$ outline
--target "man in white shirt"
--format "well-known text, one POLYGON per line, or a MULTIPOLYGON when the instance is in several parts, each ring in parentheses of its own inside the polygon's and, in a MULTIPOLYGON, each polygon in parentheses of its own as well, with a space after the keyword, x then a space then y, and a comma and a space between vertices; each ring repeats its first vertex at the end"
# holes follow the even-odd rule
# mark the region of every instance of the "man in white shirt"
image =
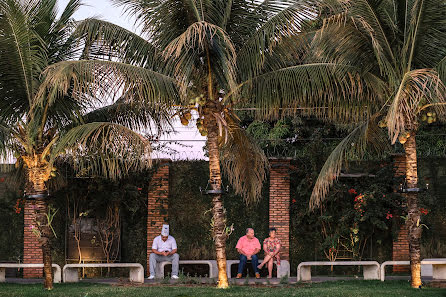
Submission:
POLYGON ((149 275, 148 279, 154 279, 157 262, 164 262, 162 261, 172 262, 172 279, 178 279, 179 261, 179 256, 177 252, 177 245, 174 237, 169 235, 169 225, 163 225, 162 230, 160 235, 154 238, 152 246, 152 252, 149 257, 150 277, 149 275))

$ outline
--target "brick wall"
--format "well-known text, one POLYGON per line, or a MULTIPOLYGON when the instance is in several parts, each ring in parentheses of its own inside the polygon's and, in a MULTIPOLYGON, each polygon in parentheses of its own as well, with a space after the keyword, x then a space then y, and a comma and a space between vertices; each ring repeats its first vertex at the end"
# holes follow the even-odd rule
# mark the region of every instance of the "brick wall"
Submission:
POLYGON ((276 227, 278 231, 278 237, 281 241, 282 245, 281 253, 281 257, 286 260, 289 260, 289 243, 290 217, 289 213, 290 203, 290 175, 289 177, 290 160, 270 159, 271 169, 270 173, 269 216, 269 227, 276 227))
MULTIPOLYGON (((395 261, 402 261, 410 259, 409 254, 409 232, 407 226, 403 225, 399 231, 397 239, 393 242, 393 246, 392 259, 395 261)), ((398 155, 393 155, 393 164, 394 168, 395 176, 399 177, 401 176, 405 176, 406 171, 406 167, 405 163, 406 159, 404 154, 398 155)), ((393 272, 405 272, 409 271, 408 266, 401 266, 397 265, 393 267, 393 272)))
MULTIPOLYGON (((28 264, 33 263, 43 263, 43 255, 42 250, 38 242, 36 235, 33 234, 30 228, 31 225, 35 225, 33 203, 33 201, 28 201, 28 199, 25 203, 24 212, 24 243, 23 258, 23 262, 28 264)), ((23 268, 23 274, 24 278, 28 278, 43 277, 43 268, 23 268)))
POLYGON ((170 161, 166 160, 161 160, 157 171, 154 175, 150 183, 148 195, 148 205, 147 228, 147 263, 149 263, 149 256, 150 256, 153 239, 160 234, 162 225, 168 223, 168 206, 169 184, 169 169, 170 161))

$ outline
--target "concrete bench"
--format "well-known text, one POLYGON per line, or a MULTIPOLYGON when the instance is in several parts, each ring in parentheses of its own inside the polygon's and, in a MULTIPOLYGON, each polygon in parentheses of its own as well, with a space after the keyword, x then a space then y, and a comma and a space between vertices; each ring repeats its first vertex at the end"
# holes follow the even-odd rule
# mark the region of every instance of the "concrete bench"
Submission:
MULTIPOLYGON (((285 260, 281 260, 281 265, 277 266, 277 277, 280 278, 284 277, 285 276, 289 277, 290 275, 290 266, 289 261, 285 260)), ((237 264, 241 261, 237 260, 227 260, 227 274, 228 278, 231 278, 231 267, 233 264, 237 264)), ((263 262, 263 259, 259 259, 259 264, 263 262)), ((276 263, 275 260, 274 263, 276 263)))
POLYGON ((363 266, 363 274, 365 280, 375 280, 379 279, 380 269, 380 264, 375 261, 321 261, 321 262, 318 261, 314 262, 302 262, 298 265, 297 272, 297 281, 311 281, 311 266, 363 266))
MULTIPOLYGON (((421 261, 421 272, 422 276, 432 276, 433 279, 438 280, 446 280, 446 258, 439 258, 435 259, 425 259, 421 261)), ((410 265, 410 261, 386 261, 381 264, 381 281, 385 281, 385 267, 395 265, 410 265)))
MULTIPOLYGON (((218 275, 218 269, 217 262, 214 260, 179 260, 179 264, 181 265, 190 264, 204 264, 209 266, 209 275, 208 273, 209 278, 216 278, 218 275)), ((156 271, 156 277, 159 278, 164 278, 164 267, 172 262, 168 261, 162 261, 164 262, 159 262, 158 261, 155 273, 156 271)))
POLYGON ((63 276, 64 282, 79 282, 78 268, 110 268, 108 267, 115 268, 130 268, 129 278, 130 282, 134 282, 143 283, 144 281, 144 269, 142 265, 138 263, 84 263, 82 264, 66 264, 63 268, 63 276))
MULTIPOLYGON (((0 263, 0 282, 5 282, 6 278, 5 279, 5 274, 6 268, 43 268, 45 264, 34 264, 14 263, 0 263)), ((61 281, 61 269, 59 265, 57 264, 52 264, 54 279, 53 277, 53 282, 56 283, 60 283, 61 281)))

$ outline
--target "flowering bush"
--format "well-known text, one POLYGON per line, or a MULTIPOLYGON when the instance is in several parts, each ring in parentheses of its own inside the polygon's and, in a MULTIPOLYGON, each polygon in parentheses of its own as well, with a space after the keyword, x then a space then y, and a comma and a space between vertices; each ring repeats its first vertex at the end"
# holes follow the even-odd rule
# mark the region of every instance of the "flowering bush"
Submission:
MULTIPOLYGON (((369 256, 371 244, 376 246, 383 242, 391 242, 391 234, 398 230, 402 221, 400 217, 404 215, 403 202, 404 198, 393 190, 398 181, 394 180, 392 168, 388 166, 376 169, 374 178, 367 177, 342 179, 333 186, 321 208, 311 212, 304 206, 297 210, 297 203, 291 204, 292 209, 297 213, 297 219, 293 218, 292 223, 301 229, 305 226, 312 226, 314 241, 320 242, 319 246, 323 255, 332 262, 338 258, 351 259, 362 259, 366 251, 369 256)), ((303 182, 302 186, 306 187, 308 183, 303 182)), ((302 203, 300 197, 297 202, 302 203)), ((297 192, 303 193, 302 189, 297 192)))

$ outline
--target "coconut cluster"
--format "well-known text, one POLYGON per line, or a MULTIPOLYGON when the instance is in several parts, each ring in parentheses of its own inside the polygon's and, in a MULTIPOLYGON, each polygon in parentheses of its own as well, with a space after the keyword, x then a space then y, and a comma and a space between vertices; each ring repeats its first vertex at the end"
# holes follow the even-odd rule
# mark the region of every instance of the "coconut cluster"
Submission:
POLYGON ((429 124, 433 123, 437 121, 437 116, 435 112, 428 112, 426 113, 421 116, 421 120, 424 122, 427 122, 429 124))

